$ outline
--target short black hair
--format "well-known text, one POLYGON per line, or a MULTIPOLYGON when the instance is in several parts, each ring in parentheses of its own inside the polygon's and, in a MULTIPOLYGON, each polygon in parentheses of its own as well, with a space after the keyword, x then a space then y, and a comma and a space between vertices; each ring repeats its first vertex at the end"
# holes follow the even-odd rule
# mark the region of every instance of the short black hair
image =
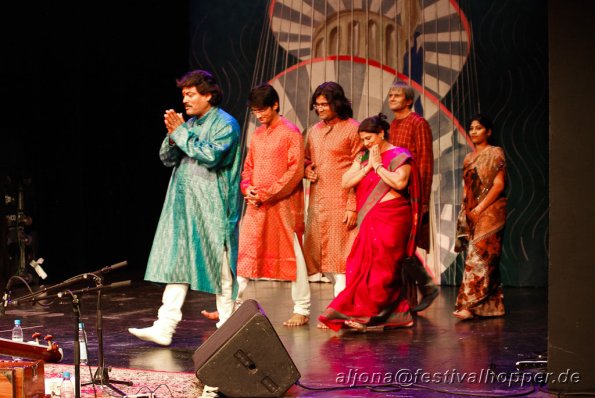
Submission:
MULTIPOLYGON (((269 107, 273 107, 275 103, 279 103, 279 96, 276 90, 268 83, 261 83, 253 88, 250 92, 248 99, 248 106, 260 109, 269 107)), ((281 108, 279 106, 276 111, 279 113, 281 108)))
POLYGON ((213 106, 218 106, 222 101, 223 97, 223 93, 214 76, 210 72, 203 70, 195 70, 187 73, 176 81, 178 88, 192 87, 196 87, 197 91, 202 95, 211 94, 211 98, 208 102, 213 106))

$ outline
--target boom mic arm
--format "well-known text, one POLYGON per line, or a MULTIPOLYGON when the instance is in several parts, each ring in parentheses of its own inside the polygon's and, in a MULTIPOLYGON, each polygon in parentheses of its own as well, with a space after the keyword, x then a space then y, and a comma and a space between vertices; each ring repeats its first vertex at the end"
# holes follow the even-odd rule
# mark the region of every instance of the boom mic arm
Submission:
POLYGON ((56 293, 56 297, 60 298, 68 295, 75 294, 85 293, 108 289, 113 289, 130 286, 132 282, 131 280, 116 282, 106 285, 105 285, 88 288, 85 288, 72 291, 68 290, 56 293))
MULTIPOLYGON (((52 286, 46 287, 38 291, 34 292, 29 288, 30 293, 17 299, 11 300, 10 293, 11 295, 10 289, 13 279, 18 279, 23 281, 28 286, 27 282, 23 278, 16 276, 11 277, 8 282, 2 300, 0 307, 0 317, 4 312, 10 303, 15 305, 20 303, 29 301, 34 302, 43 294, 45 299, 50 297, 44 295, 51 291, 59 290, 78 282, 92 278, 93 278, 97 285, 97 288, 91 289, 81 289, 76 292, 88 292, 100 289, 102 284, 101 274, 109 272, 123 267, 127 265, 127 261, 123 261, 118 263, 105 267, 97 271, 80 274, 65 281, 52 286)), ((122 283, 126 283, 130 284, 130 280, 125 282, 120 282, 105 286, 107 288, 114 288, 123 286, 122 283)), ((36 271, 43 259, 40 259, 36 261, 31 261, 37 265, 30 264, 36 271)), ((59 292, 63 294, 69 291, 59 292)))

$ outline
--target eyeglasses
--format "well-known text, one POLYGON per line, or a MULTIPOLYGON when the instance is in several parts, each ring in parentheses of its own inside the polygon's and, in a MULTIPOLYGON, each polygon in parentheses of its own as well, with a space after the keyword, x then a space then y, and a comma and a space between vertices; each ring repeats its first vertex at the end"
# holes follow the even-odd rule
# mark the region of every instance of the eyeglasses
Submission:
POLYGON ((313 106, 316 109, 322 109, 327 108, 331 105, 328 103, 314 103, 313 106))

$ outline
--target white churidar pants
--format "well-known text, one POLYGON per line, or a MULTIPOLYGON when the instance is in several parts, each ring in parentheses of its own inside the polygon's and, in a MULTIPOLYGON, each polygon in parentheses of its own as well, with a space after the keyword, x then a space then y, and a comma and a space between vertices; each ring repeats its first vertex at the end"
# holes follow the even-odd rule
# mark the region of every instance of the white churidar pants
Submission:
MULTIPOLYGON (((189 288, 189 284, 183 283, 168 283, 165 288, 162 298, 162 305, 158 311, 158 319, 154 322, 154 326, 160 330, 168 334, 173 334, 178 324, 182 318, 182 308, 189 288)), ((232 315, 234 303, 232 299, 232 293, 233 275, 229 266, 228 256, 228 252, 224 250, 221 269, 221 283, 222 293, 216 295, 216 304, 220 319, 216 326, 219 327, 232 315)))
MULTIPOLYGON (((296 281, 291 281, 291 293, 294 304, 293 312, 297 314, 308 316, 310 315, 310 306, 311 302, 310 297, 310 289, 306 264, 297 235, 294 232, 294 237, 293 244, 296 257, 296 281)), ((236 300, 236 309, 243 301, 243 294, 248 284, 249 279, 239 276, 238 277, 239 291, 238 296, 238 300, 236 300)))

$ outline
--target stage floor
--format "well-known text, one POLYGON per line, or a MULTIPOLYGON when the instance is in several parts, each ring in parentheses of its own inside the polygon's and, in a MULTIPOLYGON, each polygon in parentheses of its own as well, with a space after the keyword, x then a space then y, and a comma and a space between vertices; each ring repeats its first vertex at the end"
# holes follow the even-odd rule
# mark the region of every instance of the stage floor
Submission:
MULTIPOLYGON (((332 299, 331 284, 311 282, 312 302, 312 319, 308 326, 288 328, 281 324, 291 315, 290 283, 267 281, 250 282, 246 297, 258 300, 301 374, 301 384, 314 387, 332 387, 352 385, 417 382, 418 388, 403 388, 399 391, 372 392, 364 389, 324 392, 313 392, 293 385, 286 396, 361 396, 442 397, 452 395, 432 391, 432 389, 469 392, 478 396, 487 396, 486 390, 498 394, 516 391, 530 391, 529 375, 521 386, 522 375, 516 375, 515 362, 523 360, 534 360, 547 351, 547 289, 505 288, 505 303, 509 314, 500 318, 459 321, 451 315, 457 291, 455 287, 442 287, 440 295, 431 307, 418 315, 412 328, 370 333, 337 332, 317 329, 316 317, 332 299)), ((192 353, 216 330, 213 322, 200 316, 201 309, 214 310, 214 295, 190 292, 183 309, 184 317, 169 348, 138 340, 127 332, 127 327, 150 327, 160 303, 163 286, 135 281, 131 287, 104 292, 102 302, 105 366, 154 370, 193 372, 192 353)), ((27 337, 36 331, 52 334, 65 351, 64 363, 73 363, 73 335, 74 319, 71 302, 65 299, 46 308, 25 304, 9 308, 0 320, 0 337, 9 339, 14 318, 21 319, 27 337)), ((91 364, 97 363, 96 296, 93 292, 81 298, 81 313, 87 329, 91 364)), ((541 392, 534 392, 527 396, 547 396, 541 392)))

